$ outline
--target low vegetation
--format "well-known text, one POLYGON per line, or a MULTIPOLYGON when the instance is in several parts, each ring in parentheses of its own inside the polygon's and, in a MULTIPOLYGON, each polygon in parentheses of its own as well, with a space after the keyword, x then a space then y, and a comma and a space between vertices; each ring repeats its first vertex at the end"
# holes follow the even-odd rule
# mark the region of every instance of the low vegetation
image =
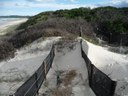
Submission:
POLYGON ((61 18, 57 17, 55 18, 51 18, 37 24, 20 32, 18 32, 14 35, 7 41, 11 42, 14 46, 16 48, 21 48, 19 47, 26 45, 24 44, 30 43, 37 39, 41 37, 56 36, 63 36, 68 35, 68 36, 70 35, 79 36, 80 32, 80 26, 84 28, 82 28, 84 34, 89 37, 92 38, 96 39, 95 34, 93 31, 92 27, 85 21, 81 18, 77 19, 67 19, 63 17, 61 18), (89 27, 84 27, 84 26, 88 26, 89 27))
MULTIPOLYGON (((28 21, 22 24, 15 30, 14 34, 10 35, 9 33, 9 37, 6 41, 11 44, 12 44, 12 49, 19 48, 27 44, 32 42, 37 39, 41 37, 50 36, 68 36, 70 35, 76 37, 80 35, 81 32, 83 37, 92 42, 96 44, 98 43, 97 38, 97 36, 102 37, 102 39, 111 44, 120 45, 120 41, 122 41, 121 44, 127 46, 128 46, 128 17, 128 8, 118 8, 107 6, 109 7, 101 7, 93 9, 87 8, 77 8, 69 10, 59 10, 55 11, 43 12, 34 16, 30 17, 29 17, 28 21)), ((6 56, 1 55, 4 56, 0 58, 5 58, 6 56)), ((2 52, 1 49, 0 52, 2 52)))
POLYGON ((100 28, 98 30, 107 32, 110 33, 108 32, 115 33, 113 32, 120 33, 127 33, 128 31, 128 17, 127 19, 128 15, 128 8, 118 8, 107 6, 109 7, 101 7, 93 9, 87 8, 77 8, 69 10, 59 10, 52 12, 53 11, 47 12, 43 12, 37 15, 30 18, 26 23, 22 24, 19 28, 25 28, 29 26, 33 25, 43 20, 44 21, 48 19, 49 18, 64 17, 70 19, 78 18, 80 17, 84 19, 89 22, 93 23, 96 27, 100 28))
POLYGON ((7 42, 8 41, 1 41, 0 44, 0 61, 6 58, 10 58, 14 57, 15 51, 15 49, 12 44, 7 42))
MULTIPOLYGON (((108 42, 108 43, 115 44, 119 45, 121 38, 124 37, 123 41, 123 45, 128 45, 128 40, 127 42, 128 35, 125 34, 128 34, 128 8, 119 8, 113 7, 107 6, 109 7, 101 7, 93 9, 87 8, 77 8, 69 10, 60 10, 47 12, 43 12, 33 17, 32 17, 25 23, 20 26, 19 29, 26 28, 31 27, 29 26, 34 26, 42 22, 45 22, 50 19, 60 18, 66 18, 66 20, 73 20, 81 18, 83 22, 87 22, 87 25, 82 26, 78 24, 75 26, 78 26, 82 28, 81 30, 83 31, 83 35, 87 36, 90 31, 91 31, 91 33, 93 28, 93 34, 97 34, 96 35, 104 38, 102 39, 108 42), (91 29, 92 30, 88 30, 89 31, 85 33, 85 29, 89 29, 87 28, 91 29), (91 28, 90 27, 91 25, 91 28), (123 34, 125 35, 122 35, 123 34)), ((51 26, 55 28, 54 25, 59 22, 54 20, 54 23, 51 23, 51 26)), ((71 30, 72 28, 72 34, 75 30, 70 26, 66 26, 69 27, 71 30)), ((79 33, 78 29, 77 31, 76 29, 77 33, 79 33)), ((62 28, 64 27, 60 27, 60 29, 62 28)), ((92 37, 91 39, 93 39, 92 37)), ((80 31, 80 28, 79 29, 80 31)))

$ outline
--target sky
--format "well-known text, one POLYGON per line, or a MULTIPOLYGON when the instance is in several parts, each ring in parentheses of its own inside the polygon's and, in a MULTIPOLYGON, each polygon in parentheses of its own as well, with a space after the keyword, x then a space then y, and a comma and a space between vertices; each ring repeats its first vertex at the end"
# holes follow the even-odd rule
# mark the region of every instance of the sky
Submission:
POLYGON ((24 16, 28 15, 30 16, 35 15, 41 12, 48 11, 52 11, 62 9, 69 9, 83 7, 87 7, 94 8, 102 6, 106 6, 123 7, 128 7, 128 0, 0 0, 0 16, 13 15, 26 15, 24 16))

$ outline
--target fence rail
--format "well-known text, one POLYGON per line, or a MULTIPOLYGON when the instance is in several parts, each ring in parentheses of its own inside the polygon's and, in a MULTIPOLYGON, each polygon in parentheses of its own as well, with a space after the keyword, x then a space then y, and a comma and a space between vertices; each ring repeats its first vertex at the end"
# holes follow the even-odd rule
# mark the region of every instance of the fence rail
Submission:
POLYGON ((38 95, 38 92, 43 82, 46 78, 46 75, 50 69, 52 65, 53 60, 55 55, 54 50, 54 45, 53 45, 51 50, 49 54, 45 59, 41 65, 37 70, 24 84, 20 86, 14 94, 15 95, 9 95, 12 96, 36 96, 37 93, 38 95))
POLYGON ((87 68, 88 72, 89 84, 91 88, 96 95, 97 96, 113 96, 115 91, 116 86, 116 82, 112 80, 105 74, 93 65, 85 53, 82 48, 82 39, 80 42, 81 46, 81 50, 82 56, 84 60, 86 63, 87 68))
MULTIPOLYGON (((82 56, 86 63, 88 73, 89 85, 93 91, 96 95, 97 96, 113 96, 115 91, 116 83, 116 82, 112 80, 105 74, 93 65, 85 53, 82 48, 82 39, 80 43, 81 45, 81 50, 82 56)), ((43 82, 46 78, 46 76, 52 65, 53 60, 55 55, 54 49, 54 45, 53 45, 51 50, 50 52, 41 65, 36 71, 24 84, 20 86, 14 94, 15 95, 9 95, 12 96, 36 96, 37 93, 38 95, 38 92, 43 82)))

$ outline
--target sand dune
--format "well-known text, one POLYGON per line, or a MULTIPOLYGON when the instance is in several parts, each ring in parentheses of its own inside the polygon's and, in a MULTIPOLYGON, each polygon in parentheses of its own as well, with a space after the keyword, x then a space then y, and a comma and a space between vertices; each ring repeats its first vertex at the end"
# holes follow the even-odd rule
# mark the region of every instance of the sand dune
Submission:
POLYGON ((27 18, 20 18, 22 19, 12 20, 14 21, 9 21, 8 23, 1 25, 0 26, 0 35, 4 35, 6 33, 2 32, 11 26, 19 24, 27 21, 27 18))

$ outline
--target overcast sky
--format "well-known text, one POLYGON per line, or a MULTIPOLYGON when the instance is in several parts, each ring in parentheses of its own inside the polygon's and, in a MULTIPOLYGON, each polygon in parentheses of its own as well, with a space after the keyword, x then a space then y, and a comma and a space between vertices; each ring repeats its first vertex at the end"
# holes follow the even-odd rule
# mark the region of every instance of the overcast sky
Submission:
POLYGON ((61 9, 68 9, 82 7, 89 7, 93 8, 101 6, 107 6, 124 7, 128 7, 128 0, 0 0, 0 15, 34 15, 44 11, 49 11, 61 9))

